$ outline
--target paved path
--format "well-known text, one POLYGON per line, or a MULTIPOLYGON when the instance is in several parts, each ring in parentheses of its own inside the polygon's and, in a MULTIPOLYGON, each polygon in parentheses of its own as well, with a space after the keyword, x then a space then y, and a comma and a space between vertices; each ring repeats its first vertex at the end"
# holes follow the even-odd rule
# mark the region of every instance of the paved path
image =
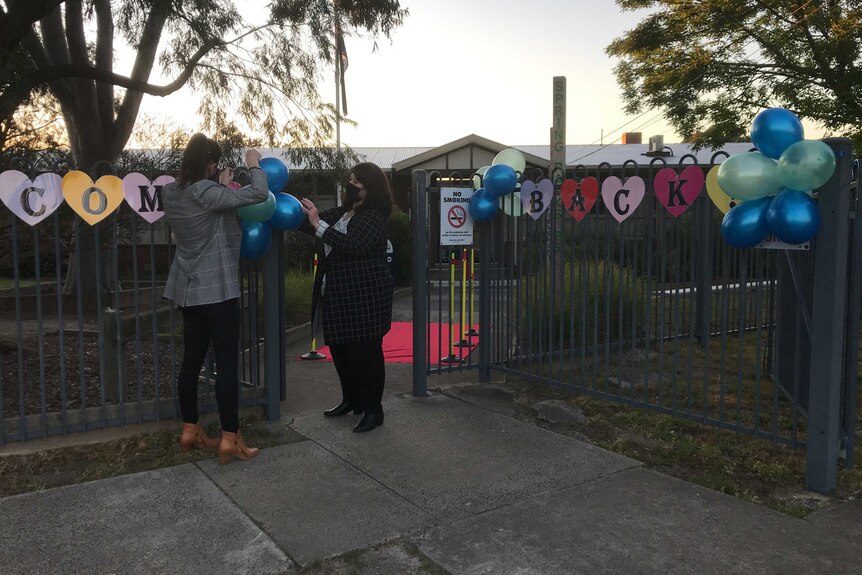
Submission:
POLYGON ((651 574, 860 574, 858 545, 862 537, 862 502, 852 502, 800 520, 645 469, 636 461, 512 418, 509 409, 496 410, 490 395, 467 393, 457 382, 470 382, 470 372, 432 378, 430 385, 445 391, 422 399, 411 397, 410 364, 388 364, 385 426, 367 434, 352 434, 353 417, 325 420, 319 413, 340 397, 332 363, 294 360, 305 348, 298 343, 289 351, 289 386, 283 421, 306 440, 265 450, 253 461, 220 466, 213 460, 0 499, 0 574, 243 574, 336 573, 387 574, 435 573, 503 575, 628 573, 651 574))

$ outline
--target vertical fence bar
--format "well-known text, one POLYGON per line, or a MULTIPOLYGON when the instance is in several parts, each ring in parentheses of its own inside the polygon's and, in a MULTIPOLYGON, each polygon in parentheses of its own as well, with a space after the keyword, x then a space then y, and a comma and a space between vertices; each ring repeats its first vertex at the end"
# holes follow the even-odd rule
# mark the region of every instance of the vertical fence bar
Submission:
POLYGON ((69 423, 67 410, 68 400, 68 387, 66 379, 64 328, 64 316, 62 287, 63 283, 62 279, 62 261, 60 239, 59 212, 55 212, 53 216, 54 232, 55 236, 54 240, 55 260, 55 288, 57 303, 58 325, 58 343, 59 371, 61 390, 61 412, 63 431, 64 434, 68 432, 69 423))
POLYGON ((860 185, 860 161, 854 161, 853 179, 853 196, 850 211, 853 217, 850 253, 852 257, 850 264, 851 275, 849 279, 847 324, 844 407, 844 418, 843 425, 846 438, 845 467, 852 469, 855 465, 855 427, 857 415, 856 410, 857 403, 859 326, 862 312, 862 265, 862 225, 860 221, 862 205, 860 198, 862 191, 860 185))
POLYGON ((822 224, 814 246, 814 294, 830 294, 830 297, 815 297, 812 304, 811 349, 809 398, 809 426, 805 486, 809 490, 827 494, 834 489, 837 479, 837 463, 839 451, 841 385, 843 374, 843 355, 849 239, 849 219, 848 212, 852 162, 852 141, 844 138, 827 138, 826 142, 835 153, 837 164, 834 174, 822 188, 818 201, 822 224))
MULTIPOLYGON (((413 170, 412 179, 413 271, 412 277, 413 287, 413 393, 414 397, 425 397, 427 393, 427 370, 428 366, 427 343, 428 315, 427 309, 428 289, 428 238, 427 173, 423 170, 413 170)), ((480 318, 480 332, 485 332, 487 325, 480 318)), ((482 282, 480 286, 480 315, 484 308, 481 299, 482 282)))
POLYGON ((264 380, 266 392, 266 416, 268 421, 278 421, 280 417, 280 408, 281 390, 284 379, 284 365, 280 362, 283 345, 283 333, 281 329, 281 321, 284 316, 283 301, 284 297, 283 292, 279 295, 279 283, 278 278, 284 275, 280 265, 280 259, 279 254, 283 248, 283 232, 279 230, 272 230, 272 242, 264 257, 263 265, 264 329, 264 380))
POLYGON ((479 351, 479 363, 480 381, 485 382, 490 381, 490 377, 491 311, 491 279, 492 275, 491 256, 493 244, 493 238, 490 226, 487 226, 480 235, 481 274, 479 284, 479 308, 480 326, 479 333, 481 334, 478 345, 479 351))

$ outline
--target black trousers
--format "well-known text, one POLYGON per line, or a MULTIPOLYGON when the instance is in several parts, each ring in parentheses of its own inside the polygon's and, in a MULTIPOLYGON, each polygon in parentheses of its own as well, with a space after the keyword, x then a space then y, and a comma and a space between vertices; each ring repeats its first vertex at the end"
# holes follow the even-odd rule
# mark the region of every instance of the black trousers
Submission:
POLYGON ((385 366, 381 340, 369 342, 347 343, 329 345, 335 367, 339 376, 344 401, 357 405, 365 412, 379 414, 383 413, 381 404, 385 381, 385 366))
POLYGON ((184 325, 184 355, 177 382, 181 413, 184 423, 198 423, 198 380, 210 343, 212 343, 216 367, 215 390, 222 431, 237 432, 239 425, 239 389, 238 364, 240 321, 240 300, 236 298, 222 302, 181 308, 184 325))

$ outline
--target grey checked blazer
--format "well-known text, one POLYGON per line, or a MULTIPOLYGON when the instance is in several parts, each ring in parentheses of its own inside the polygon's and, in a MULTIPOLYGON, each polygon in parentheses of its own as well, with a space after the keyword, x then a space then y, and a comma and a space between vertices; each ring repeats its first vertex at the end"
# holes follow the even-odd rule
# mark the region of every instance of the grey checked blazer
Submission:
POLYGON ((235 190, 209 180, 200 180, 180 190, 176 183, 167 184, 162 190, 162 199, 167 220, 176 239, 176 250, 165 288, 164 297, 183 307, 222 302, 240 296, 239 273, 239 254, 242 234, 235 208, 262 202, 268 198, 267 177, 261 169, 250 169, 251 184, 235 190))

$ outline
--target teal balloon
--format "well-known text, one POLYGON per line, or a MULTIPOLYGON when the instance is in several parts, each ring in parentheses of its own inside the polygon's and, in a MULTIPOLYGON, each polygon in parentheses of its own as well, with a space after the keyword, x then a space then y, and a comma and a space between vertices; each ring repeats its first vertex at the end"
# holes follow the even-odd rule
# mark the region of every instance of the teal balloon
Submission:
POLYGON ((721 229, 722 236, 729 245, 739 248, 747 248, 755 246, 764 240, 769 231, 767 219, 767 212, 772 200, 769 196, 744 202, 734 207, 727 212, 722 220, 721 229))
POLYGON ((498 164, 490 166, 486 171, 482 179, 484 189, 491 194, 495 196, 502 196, 512 192, 515 188, 517 181, 517 176, 515 171, 512 167, 505 164, 498 164))
POLYGON ((820 187, 826 183, 834 173, 836 165, 836 160, 833 150, 825 143, 818 140, 802 140, 788 147, 781 156, 777 165, 783 186, 793 190, 812 190, 820 187))
POLYGON ((269 191, 276 193, 280 192, 289 181, 289 170, 283 161, 278 158, 272 157, 267 157, 260 160, 259 165, 266 175, 268 187, 269 191))
POLYGON ((751 135, 752 142, 759 151, 770 158, 778 159, 788 147, 804 138, 804 130, 800 120, 794 113, 784 108, 768 108, 757 114, 752 122, 751 135))
POLYGON ((778 168, 775 161, 758 152, 747 152, 731 156, 720 165, 717 176, 719 186, 727 195, 743 201, 757 199, 776 194, 781 185, 778 168))
POLYGON ((469 211, 474 220, 480 222, 489 221, 496 215, 498 208, 498 197, 492 194, 486 188, 480 188, 473 193, 469 203, 469 211))
POLYGON ((262 202, 237 208, 237 214, 244 220, 250 222, 265 222, 272 216, 276 209, 276 199, 273 193, 269 192, 267 199, 262 202))
POLYGON ((802 244, 813 238, 819 230, 820 224, 819 208, 814 200, 804 192, 792 190, 786 190, 777 195, 771 202, 767 212, 767 221, 769 230, 780 240, 789 244, 802 244))
POLYGON ((271 230, 268 224, 260 222, 249 222, 241 220, 242 236, 240 250, 240 257, 247 260, 255 260, 264 255, 270 246, 271 240, 271 230))
POLYGON ((305 220, 305 213, 299 200, 292 195, 285 193, 275 193, 276 207, 274 212, 268 221, 271 226, 276 229, 286 231, 298 229, 305 220))

